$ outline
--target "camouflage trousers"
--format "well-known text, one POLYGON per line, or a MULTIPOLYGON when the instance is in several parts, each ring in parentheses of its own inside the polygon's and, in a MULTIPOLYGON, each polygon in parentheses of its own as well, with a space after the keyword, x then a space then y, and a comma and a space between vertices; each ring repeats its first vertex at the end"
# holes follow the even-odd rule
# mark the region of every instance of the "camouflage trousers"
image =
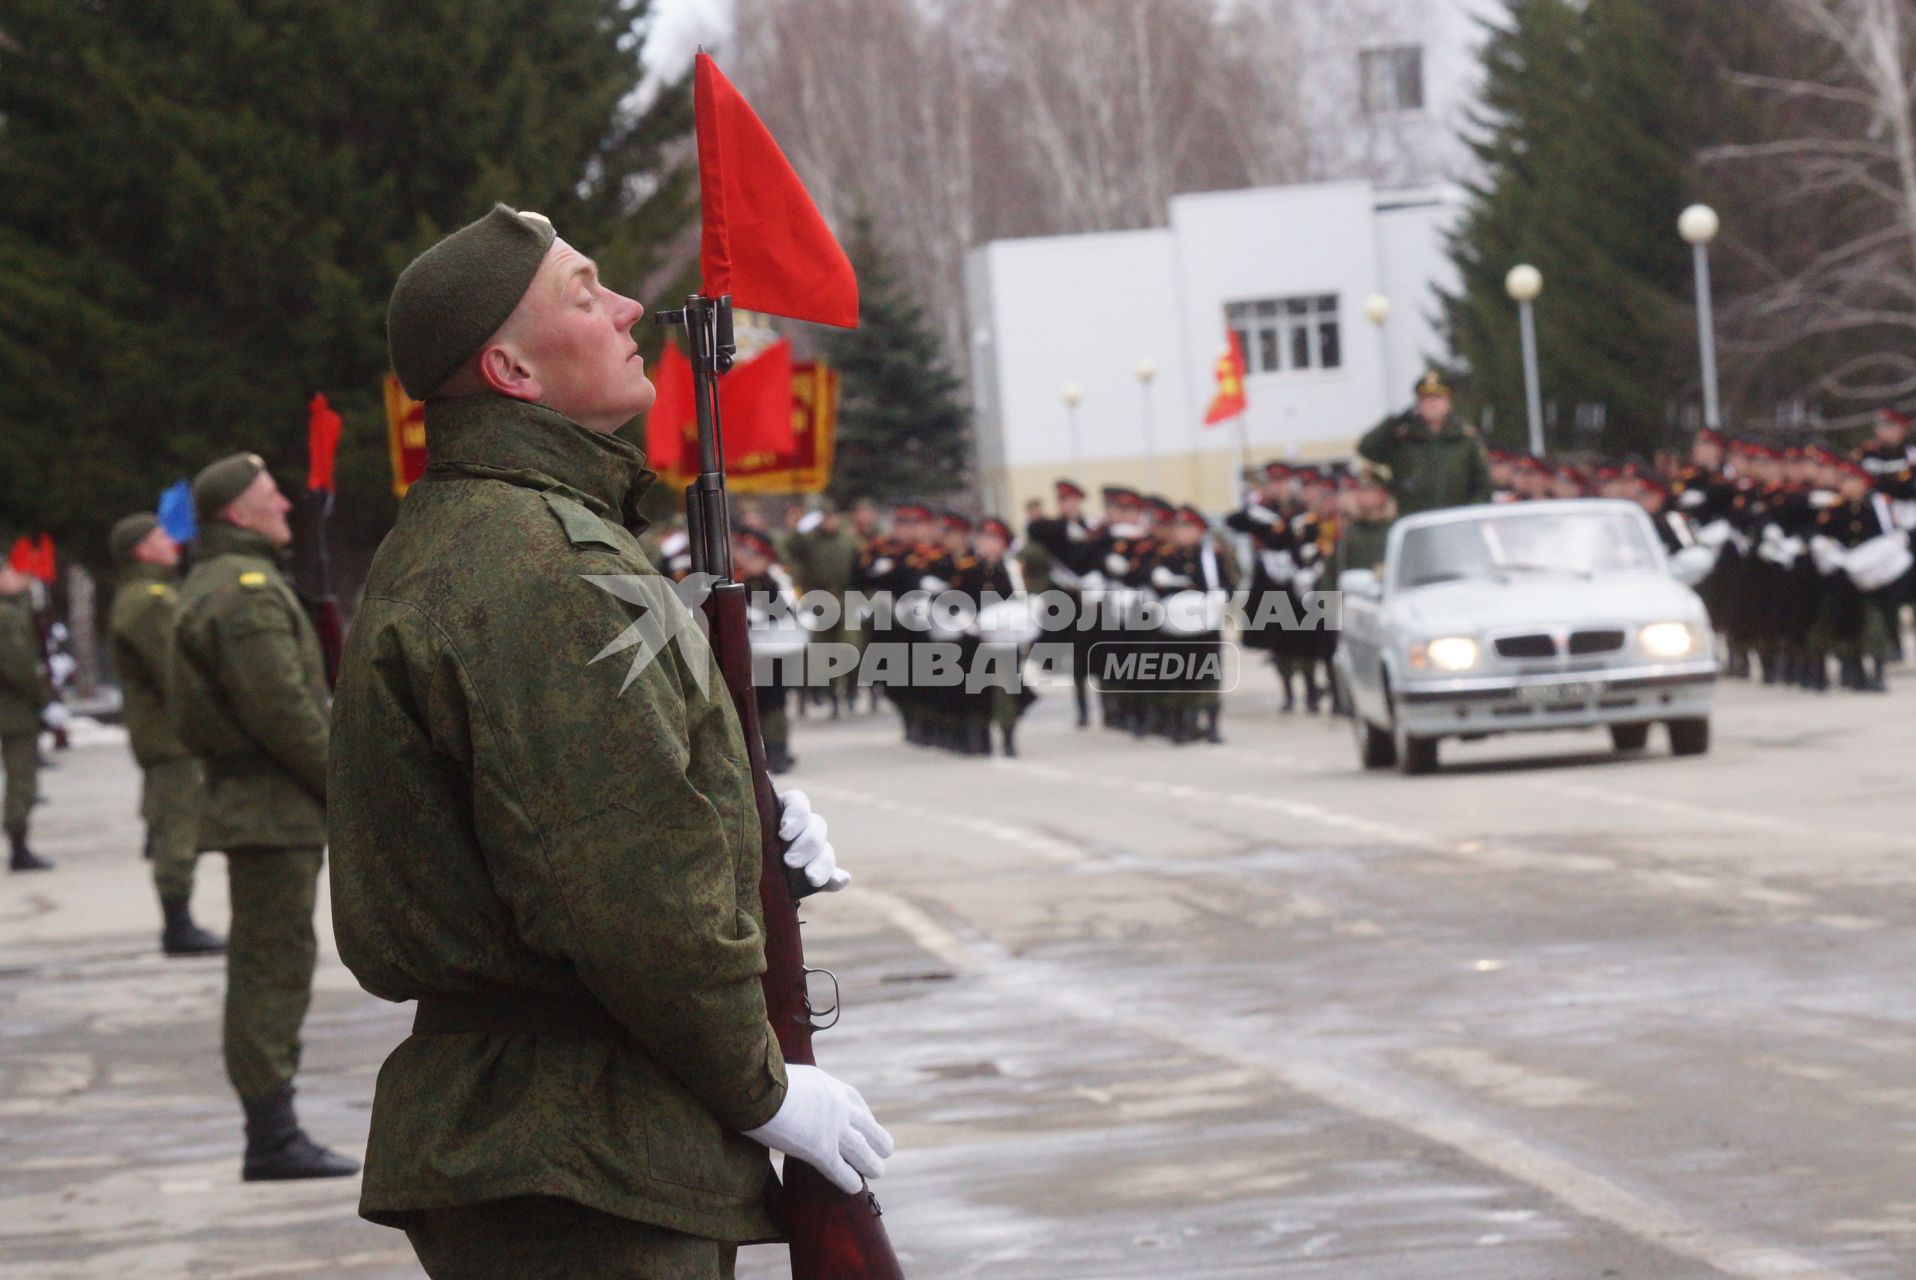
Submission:
POLYGON ((448 1209, 418 1211, 408 1216, 405 1232, 430 1280, 587 1280, 733 1280, 737 1249, 733 1244, 686 1235, 607 1214, 556 1197, 519 1197, 448 1209))
POLYGON ((300 1057, 300 1028, 310 1003, 316 952, 313 918, 322 851, 316 848, 254 849, 228 851, 231 916, 227 954, 227 980, 223 1027, 223 1052, 228 1077, 243 1102, 263 1101, 292 1080, 300 1057))
POLYGON ((36 733, 0 737, 0 761, 4 766, 5 793, 4 808, 4 832, 10 836, 24 838, 28 827, 29 815, 37 797, 38 754, 36 733))
POLYGON ((152 765, 143 772, 142 817, 147 829, 147 856, 152 860, 152 876, 161 902, 185 901, 190 899, 198 853, 196 844, 203 784, 201 766, 198 760, 189 758, 152 765))

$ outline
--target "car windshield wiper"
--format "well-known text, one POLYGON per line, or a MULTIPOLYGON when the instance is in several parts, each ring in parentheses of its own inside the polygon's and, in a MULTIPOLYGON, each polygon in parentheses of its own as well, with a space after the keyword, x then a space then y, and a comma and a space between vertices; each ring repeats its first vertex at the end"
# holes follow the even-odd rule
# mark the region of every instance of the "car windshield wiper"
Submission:
POLYGON ((1537 573, 1557 573, 1570 574, 1585 578, 1593 577, 1593 571, 1586 569, 1576 569, 1558 565, 1546 565, 1522 563, 1505 563, 1494 566, 1498 572, 1537 573))

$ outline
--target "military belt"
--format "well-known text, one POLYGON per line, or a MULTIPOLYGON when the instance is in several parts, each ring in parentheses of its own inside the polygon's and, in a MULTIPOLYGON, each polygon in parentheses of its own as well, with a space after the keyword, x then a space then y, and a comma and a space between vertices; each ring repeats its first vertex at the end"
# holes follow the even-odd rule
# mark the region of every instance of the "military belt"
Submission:
POLYGON ((589 998, 567 997, 549 993, 499 992, 495 993, 443 993, 419 997, 412 1029, 414 1034, 445 1034, 468 1033, 547 1035, 581 1035, 623 1039, 630 1034, 600 1003, 589 998))

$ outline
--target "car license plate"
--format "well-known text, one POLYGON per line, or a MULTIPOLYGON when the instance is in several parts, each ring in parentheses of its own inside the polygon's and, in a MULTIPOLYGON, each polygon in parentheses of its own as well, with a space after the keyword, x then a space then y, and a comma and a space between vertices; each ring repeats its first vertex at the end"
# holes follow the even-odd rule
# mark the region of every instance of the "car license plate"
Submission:
POLYGON ((1603 682, 1581 681, 1573 682, 1528 685, 1520 688, 1518 694, 1520 701, 1532 704, 1580 704, 1593 701, 1602 696, 1607 687, 1603 682))

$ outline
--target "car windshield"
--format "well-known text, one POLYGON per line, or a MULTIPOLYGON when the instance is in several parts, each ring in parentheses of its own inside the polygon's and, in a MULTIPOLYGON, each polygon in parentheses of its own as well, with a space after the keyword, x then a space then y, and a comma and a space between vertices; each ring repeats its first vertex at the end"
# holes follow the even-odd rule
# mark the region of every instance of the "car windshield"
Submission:
POLYGON ((1548 573, 1580 574, 1651 571, 1657 567, 1655 553, 1639 519, 1628 511, 1550 511, 1445 522, 1405 532, 1394 573, 1398 587, 1415 587, 1456 580, 1489 578, 1508 579, 1527 574, 1548 573))

